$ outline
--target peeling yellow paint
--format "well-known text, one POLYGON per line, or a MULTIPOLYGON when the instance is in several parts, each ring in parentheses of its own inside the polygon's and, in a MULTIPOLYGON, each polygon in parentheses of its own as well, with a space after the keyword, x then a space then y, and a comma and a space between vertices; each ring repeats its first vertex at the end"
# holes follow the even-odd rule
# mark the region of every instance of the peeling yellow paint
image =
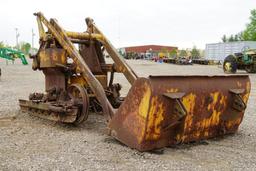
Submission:
POLYGON ((250 92, 251 86, 251 84, 249 80, 246 84, 246 88, 247 92, 250 92))
POLYGON ((193 137, 199 138, 200 134, 200 132, 198 131, 193 133, 193 137))
POLYGON ((176 135, 176 140, 179 142, 181 138, 181 135, 179 134, 176 135))
POLYGON ((214 101, 210 104, 209 104, 207 108, 209 112, 212 112, 212 114, 210 118, 206 118, 202 121, 204 126, 204 128, 209 128, 211 126, 219 124, 220 118, 220 116, 223 111, 218 111, 216 108, 218 107, 217 104, 220 97, 220 104, 224 105, 225 104, 224 100, 225 102, 225 97, 224 97, 219 93, 221 92, 215 92, 210 94, 213 100, 214 101))
POLYGON ((139 108, 139 115, 143 117, 145 119, 147 118, 149 107, 150 100, 151 94, 151 90, 149 86, 148 85, 144 85, 146 86, 146 90, 144 95, 140 103, 139 108))
POLYGON ((246 91, 247 93, 242 97, 244 102, 247 103, 247 102, 249 98, 251 86, 250 82, 247 82, 246 85, 246 91))
POLYGON ((221 115, 224 111, 226 107, 227 103, 227 96, 222 95, 220 92, 215 92, 210 94, 213 100, 213 102, 212 103, 208 105, 207 110, 212 113, 211 117, 203 119, 203 120, 199 122, 198 127, 198 129, 202 132, 204 132, 204 136, 208 137, 209 136, 209 132, 205 130, 207 130, 211 127, 218 125, 220 122, 220 117, 221 115), (219 111, 217 108, 217 107, 220 109, 219 111), (220 106, 221 104, 222 106, 222 107, 220 106), (219 100, 219 105, 218 103, 219 100))
POLYGON ((242 86, 241 82, 238 81, 237 84, 238 87, 241 87, 242 86))
MULTIPOLYGON (((193 120, 194 114, 193 112, 195 107, 196 99, 196 95, 192 94, 190 94, 187 96, 183 98, 183 103, 188 112, 187 116, 185 120, 184 131, 184 135, 180 136, 180 135, 175 137, 177 138, 175 139, 183 141, 187 138, 186 133, 190 132, 192 128, 196 128, 194 129, 198 130, 193 132, 193 138, 197 138, 202 135, 201 134, 206 137, 210 136, 209 135, 209 131, 208 130, 210 127, 218 125, 220 122, 220 116, 223 112, 227 106, 227 96, 225 96, 219 92, 212 92, 214 93, 210 93, 211 99, 212 97, 212 102, 206 106, 208 111, 212 113, 210 117, 203 119, 199 121, 193 127, 193 120)), ((202 99, 201 103, 204 104, 204 99, 202 99)))
POLYGON ((204 131, 204 136, 207 137, 209 136, 209 132, 205 130, 204 131))
POLYGON ((172 89, 168 89, 167 92, 168 93, 175 93, 179 91, 177 88, 170 88, 172 89))
POLYGON ((158 97, 152 97, 151 102, 149 113, 148 112, 148 117, 147 121, 148 121, 146 128, 146 134, 145 139, 148 140, 157 140, 160 136, 161 126, 161 122, 162 122, 164 118, 163 117, 164 111, 163 104, 159 101, 158 97))
POLYGON ((239 118, 235 120, 232 120, 225 122, 226 129, 230 129, 234 126, 236 125, 236 126, 240 124, 242 120, 242 118, 239 118))
POLYGON ((182 103, 183 103, 185 108, 187 112, 187 117, 186 115, 184 126, 184 130, 183 135, 178 134, 176 137, 176 139, 178 142, 182 142, 188 137, 184 134, 186 134, 186 132, 190 131, 192 127, 193 119, 193 112, 195 107, 196 99, 196 95, 192 93, 191 93, 186 96, 182 98, 182 103))
POLYGON ((183 103, 185 108, 186 108, 187 112, 188 112, 186 117, 185 122, 184 130, 186 130, 188 128, 190 129, 192 125, 193 117, 193 112, 195 107, 196 99, 196 95, 192 93, 188 94, 190 95, 185 96, 182 100, 183 103))
POLYGON ((123 123, 123 127, 128 130, 129 130, 130 133, 135 136, 138 142, 140 143, 144 140, 145 128, 146 120, 138 115, 134 113, 129 113, 129 114, 126 118, 123 123), (132 120, 132 124, 131 122, 132 120))
POLYGON ((227 96, 222 95, 220 100, 220 104, 224 106, 225 109, 227 105, 227 96))

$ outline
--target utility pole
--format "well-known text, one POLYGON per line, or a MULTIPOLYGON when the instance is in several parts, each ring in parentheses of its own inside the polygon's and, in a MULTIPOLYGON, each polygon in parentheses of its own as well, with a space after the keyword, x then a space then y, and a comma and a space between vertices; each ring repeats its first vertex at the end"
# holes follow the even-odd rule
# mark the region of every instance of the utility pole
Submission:
POLYGON ((120 48, 120 15, 118 15, 118 45, 120 48))
POLYGON ((19 47, 18 43, 18 39, 20 35, 18 31, 18 28, 15 28, 16 36, 16 48, 19 49, 19 48, 18 45, 19 47))
POLYGON ((32 28, 32 45, 31 43, 32 47, 32 51, 33 53, 34 45, 34 40, 35 34, 32 28))

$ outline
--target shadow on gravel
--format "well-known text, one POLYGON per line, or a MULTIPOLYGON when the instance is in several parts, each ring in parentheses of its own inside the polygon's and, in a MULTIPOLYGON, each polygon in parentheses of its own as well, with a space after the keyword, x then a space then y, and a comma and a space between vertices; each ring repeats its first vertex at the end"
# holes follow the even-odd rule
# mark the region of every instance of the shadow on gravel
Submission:
POLYGON ((45 126, 58 129, 64 131, 81 131, 86 130, 91 132, 104 133, 104 131, 106 128, 106 124, 104 121, 104 120, 103 116, 95 114, 93 114, 89 115, 88 119, 82 123, 78 125, 66 123, 57 122, 45 119, 39 118, 41 117, 33 116, 33 115, 26 112, 23 112, 18 110, 15 116, 16 121, 19 122, 23 122, 24 124, 31 125, 38 125, 38 127, 43 126, 45 126))
MULTIPOLYGON (((109 143, 114 144, 120 145, 124 147, 127 147, 127 146, 114 138, 109 136, 110 137, 106 137, 103 141, 105 143, 111 144, 109 143)), ((130 147, 128 147, 128 148, 129 148, 130 147)))
POLYGON ((168 148, 177 149, 184 149, 188 150, 196 146, 207 145, 209 145, 209 141, 203 140, 202 141, 192 142, 183 144, 179 144, 168 147, 168 148))

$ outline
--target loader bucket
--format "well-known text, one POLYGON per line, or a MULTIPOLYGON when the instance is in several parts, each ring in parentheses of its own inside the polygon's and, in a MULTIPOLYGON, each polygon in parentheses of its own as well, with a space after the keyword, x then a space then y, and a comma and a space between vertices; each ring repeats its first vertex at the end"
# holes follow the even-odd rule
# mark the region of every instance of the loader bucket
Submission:
POLYGON ((251 86, 249 78, 246 74, 237 76, 150 76, 148 79, 142 78, 137 79, 130 90, 125 100, 109 123, 110 134, 123 143, 132 148, 142 151, 146 151, 173 145, 181 143, 192 142, 215 137, 236 132, 243 118, 244 113, 249 96, 251 86))

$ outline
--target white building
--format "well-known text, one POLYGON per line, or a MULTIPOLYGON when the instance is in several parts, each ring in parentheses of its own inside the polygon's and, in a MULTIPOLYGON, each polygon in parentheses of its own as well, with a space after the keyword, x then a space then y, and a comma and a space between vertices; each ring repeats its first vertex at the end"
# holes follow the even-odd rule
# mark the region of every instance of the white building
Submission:
POLYGON ((208 59, 213 60, 224 61, 225 57, 229 56, 228 55, 240 52, 242 52, 244 48, 247 48, 256 49, 256 41, 240 41, 236 42, 219 43, 207 44, 206 43, 205 54, 205 58, 208 59))

